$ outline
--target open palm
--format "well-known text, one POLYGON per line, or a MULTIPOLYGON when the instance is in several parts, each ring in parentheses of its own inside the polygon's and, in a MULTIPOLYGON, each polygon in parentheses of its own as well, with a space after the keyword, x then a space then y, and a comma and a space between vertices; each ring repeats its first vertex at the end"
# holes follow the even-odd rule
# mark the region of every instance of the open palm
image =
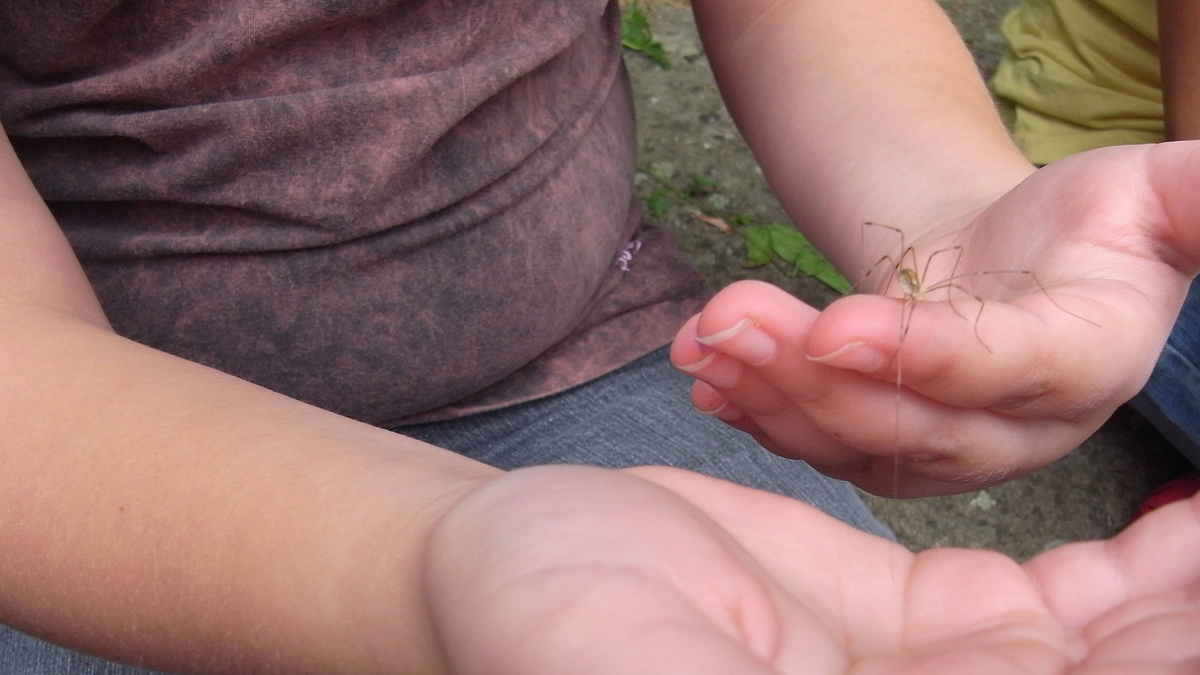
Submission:
POLYGON ((539 673, 757 674, 908 673, 936 674, 1191 673, 1200 666, 1200 502, 1177 504, 1154 513, 1111 541, 1063 546, 1022 565, 995 553, 955 549, 933 550, 914 555, 895 544, 857 531, 799 502, 682 471, 656 468, 619 473, 581 467, 554 467, 521 471, 498 480, 461 504, 434 537, 428 589, 450 672, 502 674, 539 673))

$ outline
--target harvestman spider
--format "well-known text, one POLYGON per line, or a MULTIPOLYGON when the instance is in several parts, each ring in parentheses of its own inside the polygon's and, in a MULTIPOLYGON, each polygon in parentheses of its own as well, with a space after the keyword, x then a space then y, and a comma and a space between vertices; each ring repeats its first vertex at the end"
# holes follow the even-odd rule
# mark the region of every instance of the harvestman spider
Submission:
POLYGON ((979 325, 986 303, 982 297, 962 284, 961 280, 986 275, 1020 275, 1030 280, 1053 305, 1062 311, 1096 327, 1100 325, 1063 307, 1050 294, 1034 273, 1028 270, 994 270, 958 273, 964 251, 962 244, 933 251, 926 259, 923 267, 919 264, 914 246, 906 244, 904 232, 898 228, 874 222, 864 222, 864 241, 866 227, 876 227, 893 232, 899 238, 899 255, 885 254, 863 275, 859 283, 864 285, 873 274, 881 269, 885 271, 886 279, 879 293, 886 296, 894 280, 898 286, 903 300, 898 345, 893 357, 896 364, 896 394, 895 441, 897 446, 893 460, 893 497, 898 496, 899 461, 900 411, 902 391, 902 351, 918 300, 927 300, 930 293, 944 289, 946 302, 957 315, 968 320, 954 305, 955 290, 975 299, 980 304, 975 316, 973 331, 976 339, 990 354, 992 350, 979 333, 979 325), (934 283, 926 285, 929 271, 934 260, 945 255, 953 256, 949 274, 934 283))

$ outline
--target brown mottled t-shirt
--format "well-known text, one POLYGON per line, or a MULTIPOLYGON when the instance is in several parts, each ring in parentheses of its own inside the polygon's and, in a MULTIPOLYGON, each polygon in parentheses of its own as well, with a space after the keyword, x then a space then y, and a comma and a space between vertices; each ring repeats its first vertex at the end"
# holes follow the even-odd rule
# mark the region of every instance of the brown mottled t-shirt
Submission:
POLYGON ((594 0, 0 0, 0 116, 21 158, 75 248, 115 328, 125 336, 379 426, 451 417, 544 396, 604 374, 666 342, 707 291, 660 233, 641 227, 631 188, 634 152, 630 91, 622 68, 616 3, 594 0))

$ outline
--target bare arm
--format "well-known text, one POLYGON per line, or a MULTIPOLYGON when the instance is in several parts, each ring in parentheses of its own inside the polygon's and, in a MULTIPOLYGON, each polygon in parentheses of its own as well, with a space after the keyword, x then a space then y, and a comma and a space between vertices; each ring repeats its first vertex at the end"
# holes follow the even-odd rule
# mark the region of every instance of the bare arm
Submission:
POLYGON ((1033 171, 1011 143, 970 56, 952 24, 934 2, 906 0, 750 0, 698 0, 693 3, 709 57, 729 107, 790 216, 846 273, 864 270, 859 225, 864 221, 882 221, 917 234, 923 229, 972 215, 1033 171))
POLYGON ((1161 64, 1167 140, 1200 139, 1200 3, 1195 0, 1159 0, 1158 7, 1160 61, 1161 64))
POLYGON ((822 312, 781 302, 770 289, 748 285, 722 293, 676 337, 674 363, 699 379, 692 401, 784 456, 799 458, 881 494, 914 496, 968 490, 1030 471, 1070 451, 1144 384, 1197 268, 1194 238, 1197 146, 1185 144, 1100 149, 1034 171, 1010 141, 963 43, 939 7, 930 0, 695 0, 694 6, 723 95, 792 220, 851 278, 878 270, 882 252, 898 258, 903 248, 893 230, 861 227, 868 220, 903 230, 908 265, 930 283, 963 291, 953 307, 940 296, 900 300, 858 295, 839 300, 822 312))
POLYGON ((427 531, 458 495, 498 473, 452 454, 311 407, 225 375, 127 341, 111 331, 76 259, 4 138, 0 143, 0 422, 0 621, 75 647, 160 668, 222 672, 300 672, 430 671, 435 652, 419 594, 420 557, 427 531))

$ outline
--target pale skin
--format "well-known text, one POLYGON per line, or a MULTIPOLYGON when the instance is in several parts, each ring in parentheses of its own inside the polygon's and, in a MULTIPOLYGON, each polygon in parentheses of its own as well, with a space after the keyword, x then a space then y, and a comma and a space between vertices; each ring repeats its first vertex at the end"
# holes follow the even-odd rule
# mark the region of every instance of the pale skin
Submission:
MULTIPOLYGON (((871 56, 905 48, 888 43, 889 37, 870 35, 854 44, 864 51, 838 52, 822 77, 795 77, 783 85, 755 77, 722 78, 733 112, 788 212, 843 270, 870 270, 883 253, 898 256, 894 232, 860 225, 877 221, 904 230, 907 243, 917 243, 914 267, 922 270, 930 253, 960 247, 962 254, 939 256, 927 275, 935 282, 951 273, 989 302, 982 314, 972 297, 939 303, 917 302, 905 333, 900 327, 902 301, 860 295, 838 301, 821 314, 761 284, 740 284, 727 289, 681 331, 674 348, 674 363, 699 379, 691 394, 697 407, 755 435, 763 445, 784 456, 806 459, 822 470, 889 497, 963 492, 1023 474, 1062 456, 1090 434, 1143 384, 1174 320, 1189 281, 1198 269, 1200 203, 1193 186, 1200 170, 1200 154, 1194 144, 1101 150, 1036 171, 1012 147, 981 83, 950 71, 950 47, 923 70, 850 92, 797 116, 828 131, 817 135, 774 123, 786 110, 738 102, 769 99, 782 87, 795 100, 825 100, 827 78, 867 80, 887 67, 871 56), (920 89, 926 77, 957 85, 934 101, 953 102, 957 114, 948 120, 899 91, 920 89), (820 164, 838 143, 865 147, 866 158, 828 168, 820 164), (895 394, 896 352, 903 334, 903 386, 898 413, 895 394), (970 274, 988 270, 1030 271, 1022 289, 1019 279, 970 274), (883 120, 875 124, 838 123, 838 119, 858 115, 883 120), (898 151, 913 161, 888 163, 879 156, 898 151)), ((719 65, 787 41, 789 8, 821 10, 820 3, 780 3, 772 17, 739 34, 738 19, 714 9, 705 44, 719 65)), ((831 28, 830 41, 846 37, 831 28)))
POLYGON ((969 258, 983 269, 1035 269, 1047 291, 1035 286, 1007 302, 989 301, 981 314, 972 298, 943 302, 917 302, 904 336, 903 387, 898 425, 893 354, 901 343, 901 300, 865 295, 841 299, 821 314, 766 284, 743 283, 724 290, 676 337, 674 362, 700 379, 691 393, 697 407, 749 432, 778 454, 804 458, 823 470, 890 497, 894 486, 902 496, 949 493, 981 487, 1040 467, 1074 448, 1141 387, 1169 330, 1197 263, 1200 201, 1186 181, 1200 178, 1200 144, 1182 144, 1101 150, 1048 166, 992 205, 965 232, 988 241, 975 251, 1029 251, 1028 258, 1013 253, 994 263, 978 254, 969 258), (1024 231, 1007 243, 991 230, 1003 218, 1013 218, 1024 231), (1030 225, 1064 230, 1054 243, 1025 241, 1039 233, 1030 225), (1090 187, 1086 192, 1059 191, 1064 182, 1080 180, 1090 187), (1052 203, 1040 194, 1062 194, 1052 203), (892 486, 897 460, 900 482, 892 486))
POLYGON ((912 555, 895 544, 859 532, 795 501, 670 469, 646 468, 619 475, 586 469, 544 468, 519 472, 472 494, 442 525, 447 539, 435 539, 432 555, 441 568, 431 576, 435 610, 454 666, 471 673, 791 673, 1054 674, 1191 673, 1200 665, 1200 606, 1200 499, 1160 510, 1111 541, 1066 545, 1022 565, 996 553, 946 549, 912 555), (483 557, 462 534, 479 532, 496 542, 483 557), (536 597, 543 587, 563 590, 559 598, 536 597), (530 636, 548 638, 536 646, 530 636), (479 622, 494 628, 478 632, 479 622))
MULTIPOLYGON (((1200 616, 1193 606, 1200 574, 1200 505, 1186 502, 1163 510, 1109 543, 1067 546, 1021 567, 997 555, 945 549, 912 557, 898 546, 853 530, 800 503, 676 470, 649 468, 618 472, 578 467, 537 468, 506 474, 427 445, 342 418, 117 337, 110 329, 67 244, 5 142, 0 148, 0 481, 0 622, 111 658, 187 673, 864 673, 914 672, 1165 673, 1195 669, 1200 616), (1139 631, 1181 636, 1152 651, 1139 631)), ((694 2, 727 94, 793 215, 810 214, 824 246, 852 261, 859 211, 888 209, 898 226, 971 217, 1030 173, 993 123, 965 50, 933 3, 827 1, 755 3, 694 2), (752 100, 763 116, 746 122, 752 100)), ((1154 200, 1133 200, 1138 188, 1200 173, 1195 152, 1182 148, 1162 153, 1162 171, 1120 188, 1136 214, 1163 225, 1124 233, 1146 249, 1137 288, 1113 280, 1080 295, 1079 307, 1117 319, 1107 294, 1166 293, 1170 298, 1137 314, 1153 324, 1097 376, 1109 396, 1131 379, 1128 353, 1160 337, 1196 249, 1176 248, 1174 225, 1200 208, 1176 199, 1160 221, 1154 200), (1179 250, 1178 260, 1157 261, 1155 252, 1179 250)), ((1039 182, 1001 204, 1057 204, 1089 183, 1081 170, 1039 182)), ((811 337, 835 342, 859 321, 887 330, 851 302, 816 321, 811 337)), ((954 370, 925 380, 923 388, 975 396, 982 385, 954 370)), ((1020 207, 989 210, 995 231, 1029 226, 1020 207)), ((1069 331, 1034 334, 1026 346, 1050 351, 1069 331)), ((1006 387, 1009 371, 995 368, 978 376, 1006 387)), ((1127 172, 1148 166, 1131 155, 1112 160, 1127 172)), ((816 315, 771 307, 782 322, 816 315)), ((826 362, 823 377, 862 376, 826 362)))

